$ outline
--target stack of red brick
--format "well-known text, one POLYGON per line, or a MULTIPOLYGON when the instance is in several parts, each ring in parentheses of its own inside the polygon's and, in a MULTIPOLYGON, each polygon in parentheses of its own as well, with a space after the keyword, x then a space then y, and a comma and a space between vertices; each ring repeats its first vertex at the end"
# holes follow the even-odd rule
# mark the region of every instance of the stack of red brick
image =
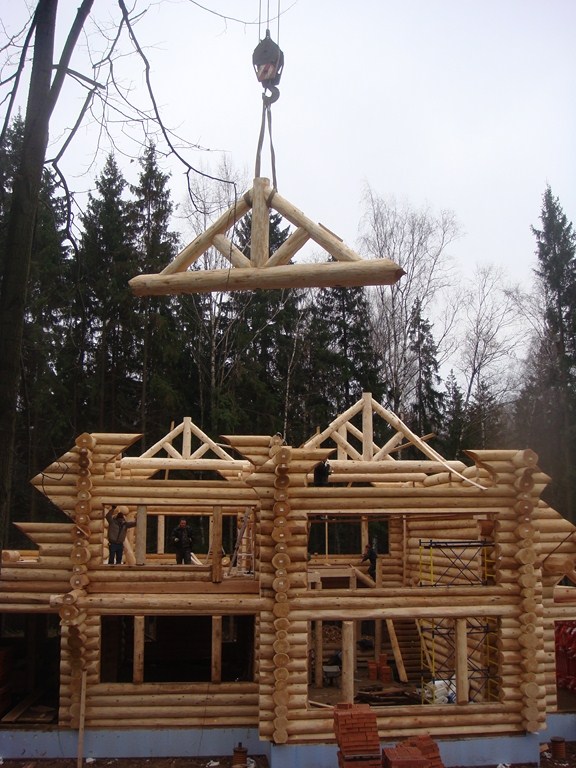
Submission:
POLYGON ((415 736, 408 739, 403 743, 417 748, 423 756, 427 758, 429 762, 430 768, 445 768, 441 757, 438 745, 430 735, 426 734, 421 736, 415 736))
POLYGON ((382 762, 383 768, 444 768, 441 758, 438 746, 428 734, 424 736, 412 737, 398 744, 393 748, 384 749, 382 753, 382 762))
POLYGON ((334 729, 339 748, 338 755, 339 768, 381 768, 382 762, 376 716, 369 704, 337 704, 334 710, 334 729))
POLYGON ((430 763, 416 747, 409 746, 402 743, 393 748, 387 748, 383 750, 382 757, 382 764, 383 768, 430 768, 430 763))
POLYGON ((387 656, 386 654, 380 654, 378 662, 374 661, 368 661, 368 667, 369 679, 374 680, 378 680, 383 683, 389 683, 393 682, 393 677, 392 668, 388 665, 387 656))
POLYGON ((394 747, 381 750, 375 713, 368 704, 350 704, 340 703, 334 707, 334 730, 339 748, 338 755, 339 768, 444 768, 438 745, 429 735, 415 736, 402 741, 394 747))

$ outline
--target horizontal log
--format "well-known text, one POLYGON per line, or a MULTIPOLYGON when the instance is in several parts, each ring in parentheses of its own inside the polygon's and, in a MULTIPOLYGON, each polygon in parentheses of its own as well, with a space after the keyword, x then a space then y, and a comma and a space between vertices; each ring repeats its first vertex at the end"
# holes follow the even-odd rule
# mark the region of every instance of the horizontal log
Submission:
MULTIPOLYGON (((158 729, 185 728, 204 729, 209 727, 242 728, 255 727, 257 720, 257 714, 237 717, 232 714, 211 716, 202 716, 201 711, 187 717, 170 717, 162 718, 158 715, 154 719, 154 727, 158 729)), ((101 728, 114 729, 118 727, 118 721, 113 717, 108 717, 104 712, 102 717, 95 717, 86 718, 85 727, 90 728, 101 728)), ((142 729, 142 719, 137 715, 122 719, 122 728, 142 729)), ((65 722, 60 724, 65 725, 65 722)))
POLYGON ((337 262, 316 264, 304 263, 277 266, 270 268, 240 268, 213 270, 200 270, 156 275, 152 274, 136 276, 129 281, 130 287, 135 296, 150 295, 169 295, 190 294, 211 291, 222 291, 322 287, 357 287, 367 285, 393 285, 405 272, 396 264, 386 259, 379 259, 374 261, 337 262))
POLYGON ((154 458, 122 457, 122 468, 131 469, 146 468, 155 471, 160 469, 175 470, 184 470, 197 471, 212 470, 216 471, 223 470, 228 470, 242 472, 250 472, 253 468, 252 463, 246 460, 230 460, 210 458, 206 459, 181 459, 169 457, 154 458))
MULTIPOLYGON (((471 703, 460 707, 451 704, 452 712, 446 712, 446 706, 418 705, 376 708, 380 738, 386 738, 386 734, 396 733, 400 730, 412 729, 417 736, 424 731, 431 735, 449 733, 465 734, 467 728, 475 726, 481 729, 483 723, 486 733, 496 733, 505 731, 504 725, 510 726, 519 725, 521 721, 520 702, 515 702, 514 707, 501 708, 493 713, 493 704, 478 704, 473 710, 471 703), (474 711, 478 707, 485 707, 488 711, 481 713, 474 711)), ((333 718, 327 718, 323 710, 318 710, 322 717, 310 717, 317 712, 304 712, 301 719, 292 718, 287 729, 292 737, 306 736, 323 731, 325 741, 334 742, 333 718)))
POLYGON ((330 459, 329 463, 332 473, 349 474, 385 474, 408 473, 412 472, 430 474, 445 471, 447 465, 462 473, 466 466, 462 461, 439 462, 431 460, 388 460, 380 461, 346 460, 330 459))
POLYGON ((332 471, 329 482, 334 484, 343 483, 364 483, 368 482, 394 484, 395 487, 400 488, 404 487, 404 483, 408 482, 420 485, 427 475, 423 473, 409 473, 411 472, 390 474, 376 473, 346 474, 332 471))
MULTIPOLYGON (((209 718, 219 718, 223 720, 232 713, 229 707, 221 706, 216 703, 209 705, 205 703, 201 706, 187 702, 181 706, 141 706, 136 696, 127 710, 121 707, 93 706, 88 696, 86 707, 86 715, 87 725, 94 720, 112 716, 117 720, 117 725, 124 724, 124 720, 132 720, 139 715, 141 726, 143 721, 154 722, 155 726, 164 719, 171 719, 178 720, 188 718, 202 718, 202 713, 209 718)), ((252 720, 258 716, 258 705, 257 701, 251 704, 237 704, 232 711, 234 719, 246 721, 252 720)), ((71 716, 76 716, 74 704, 70 709, 71 716)), ((213 699, 214 703, 218 699, 213 699)))
MULTIPOLYGON (((321 617, 324 621, 349 620, 389 619, 412 618, 452 618, 477 616, 480 611, 483 617, 499 616, 507 610, 513 611, 515 609, 497 605, 490 606, 486 605, 478 606, 476 610, 470 605, 464 606, 452 606, 440 608, 438 606, 404 607, 395 606, 391 607, 380 606, 371 609, 367 608, 352 609, 352 608, 341 609, 331 608, 323 610, 321 617)), ((289 615, 297 619, 305 619, 311 621, 319 618, 319 613, 297 607, 293 607, 289 615)))
MULTIPOLYGON (((166 706, 175 708, 181 705, 191 707, 191 700, 196 708, 208 704, 216 704, 221 707, 246 706, 258 705, 258 692, 254 690, 245 693, 224 693, 217 690, 208 695, 204 690, 194 694, 190 693, 179 693, 173 694, 160 692, 142 695, 135 691, 130 694, 98 694, 94 695, 91 688, 89 694, 89 700, 92 707, 108 707, 112 710, 118 708, 123 709, 136 708, 141 706, 162 708, 166 706)), ((253 690, 255 685, 251 683, 253 690)), ((227 686, 224 682, 222 686, 227 686)))
POLYGON ((50 587, 49 582, 54 582, 64 583, 68 581, 72 573, 72 567, 68 557, 68 568, 62 568, 56 569, 52 567, 38 569, 36 562, 31 566, 29 562, 26 569, 22 568, 2 567, 2 581, 14 585, 20 583, 24 585, 26 590, 34 590, 37 586, 41 591, 47 587, 50 587))
POLYGON ((513 449, 484 449, 480 450, 465 450, 466 455, 476 461, 491 464, 495 462, 505 462, 516 468, 527 467, 534 467, 537 465, 538 457, 536 453, 530 449, 515 450, 513 449))
POLYGON ((228 615, 255 614, 262 610, 265 603, 262 598, 242 595, 229 595, 223 596, 216 601, 213 595, 148 595, 137 594, 124 596, 115 594, 107 594, 103 596, 97 595, 89 595, 79 600, 78 605, 81 609, 94 614, 100 614, 143 613, 176 614, 184 612, 193 615, 228 615))

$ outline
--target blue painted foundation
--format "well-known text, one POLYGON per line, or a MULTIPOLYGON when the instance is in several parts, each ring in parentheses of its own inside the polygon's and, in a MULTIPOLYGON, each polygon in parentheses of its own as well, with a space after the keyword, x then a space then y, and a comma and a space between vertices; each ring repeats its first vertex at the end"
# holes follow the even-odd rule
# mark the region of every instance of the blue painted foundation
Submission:
MULTIPOLYGON (((209 757, 230 755, 240 741, 250 754, 266 755, 272 768, 337 768, 337 745, 317 745, 277 746, 259 740, 256 729, 207 729, 200 730, 87 730, 84 735, 84 757, 93 759, 132 757, 209 757)), ((569 741, 576 741, 576 713, 548 715, 548 729, 539 734, 504 737, 436 740, 445 766, 477 766, 496 765, 500 763, 529 762, 539 765, 540 744, 548 742, 551 737, 560 736, 569 741)), ((17 728, 12 730, 0 729, 0 758, 8 759, 77 758, 78 732, 48 728, 39 730, 17 728)), ((381 747, 395 746, 392 742, 381 747)))

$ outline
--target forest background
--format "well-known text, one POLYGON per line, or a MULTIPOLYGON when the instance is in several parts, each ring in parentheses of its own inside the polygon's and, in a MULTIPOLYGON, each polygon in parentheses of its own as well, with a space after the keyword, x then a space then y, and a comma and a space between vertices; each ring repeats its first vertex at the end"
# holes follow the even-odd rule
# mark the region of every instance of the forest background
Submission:
MULTIPOLYGON (((543 189, 540 222, 533 222, 534 280, 529 292, 509 284, 501 268, 479 266, 466 284, 456 273, 449 249, 460 233, 456 214, 418 209, 397 202, 366 185, 357 251, 367 258, 391 258, 407 273, 395 286, 349 289, 320 289, 201 294, 178 297, 133 297, 127 281, 138 273, 159 271, 250 184, 229 165, 191 176, 189 201, 178 201, 180 232, 175 231, 170 177, 154 140, 144 142, 128 179, 117 156, 110 152, 102 171, 96 176, 74 233, 70 230, 69 197, 56 168, 45 167, 39 188, 25 306, 11 472, 13 477, 9 520, 29 520, 46 514, 45 501, 31 489, 28 480, 70 447, 79 432, 142 432, 134 451, 140 453, 187 415, 210 435, 282 433, 288 443, 296 446, 355 402, 367 390, 448 458, 465 458, 464 449, 530 447, 539 454, 541 468, 553 477, 546 499, 569 519, 574 519, 576 428, 576 236, 552 188, 543 189)), ((0 145, 0 255, 3 272, 14 254, 8 245, 10 218, 26 135, 26 119, 13 113, 5 123, 0 145)), ((270 220, 272 252, 290 233, 290 225, 275 214, 270 220)), ((250 256, 250 217, 234 231, 234 244, 250 256)), ((204 267, 220 267, 218 253, 208 252, 204 267)), ((14 529, 6 526, 7 542, 15 541, 14 529)))

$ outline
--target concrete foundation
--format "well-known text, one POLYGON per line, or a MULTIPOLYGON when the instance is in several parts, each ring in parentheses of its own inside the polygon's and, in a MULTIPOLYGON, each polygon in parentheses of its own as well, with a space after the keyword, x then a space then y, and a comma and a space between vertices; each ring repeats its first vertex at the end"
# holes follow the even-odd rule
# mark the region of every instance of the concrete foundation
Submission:
MULTIPOLYGON (((277 746, 259 740, 257 731, 250 729, 206 729, 200 730, 87 730, 84 735, 84 757, 93 759, 132 757, 210 757, 232 755, 234 747, 241 743, 250 754, 266 755, 272 768, 335 768, 337 764, 337 745, 319 745, 277 746)), ((501 763, 528 762, 539 763, 540 743, 546 743, 554 736, 560 736, 569 741, 576 741, 576 714, 568 713, 548 716, 548 730, 539 734, 504 737, 436 740, 445 766, 482 766, 501 763)), ((40 730, 18 728, 13 730, 0 729, 0 759, 77 758, 78 736, 77 731, 47 728, 40 730)), ((382 747, 395 745, 382 743, 382 747)))

